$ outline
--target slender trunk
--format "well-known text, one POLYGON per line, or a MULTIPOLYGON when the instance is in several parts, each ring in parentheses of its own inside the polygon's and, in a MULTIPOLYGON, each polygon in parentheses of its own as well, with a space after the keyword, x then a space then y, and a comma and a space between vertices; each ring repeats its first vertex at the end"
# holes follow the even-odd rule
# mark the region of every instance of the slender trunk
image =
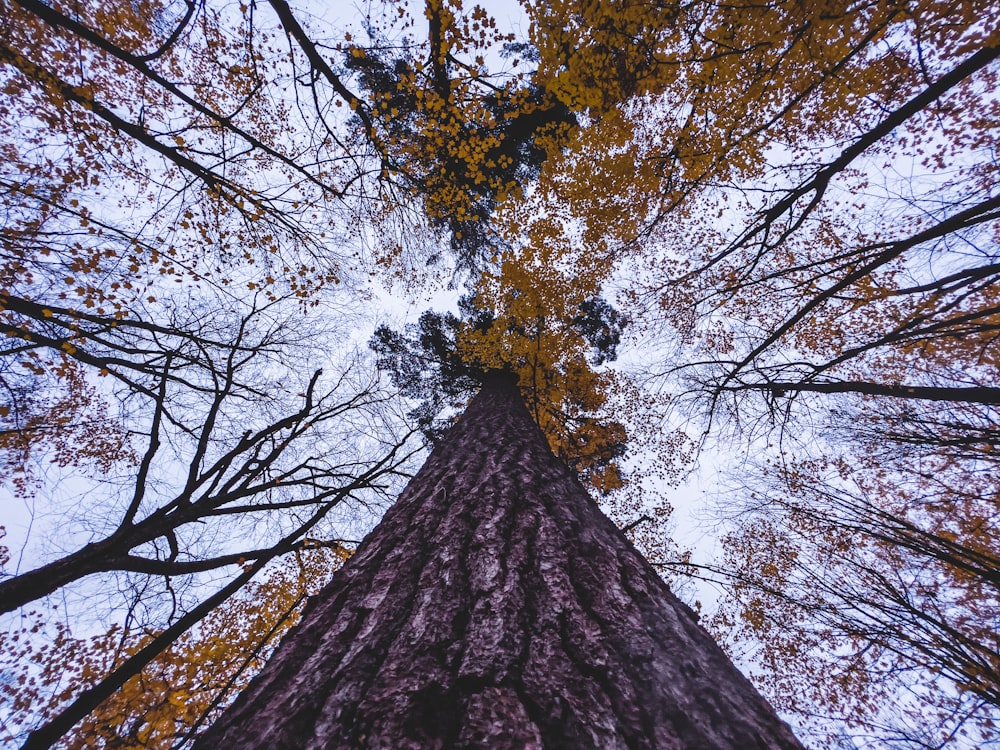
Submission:
POLYGON ((800 749, 796 739, 646 562, 596 506, 572 472, 554 457, 511 382, 489 382, 384 518, 332 583, 311 602, 302 623, 285 639, 263 671, 195 745, 199 748, 528 748, 630 748, 800 749))

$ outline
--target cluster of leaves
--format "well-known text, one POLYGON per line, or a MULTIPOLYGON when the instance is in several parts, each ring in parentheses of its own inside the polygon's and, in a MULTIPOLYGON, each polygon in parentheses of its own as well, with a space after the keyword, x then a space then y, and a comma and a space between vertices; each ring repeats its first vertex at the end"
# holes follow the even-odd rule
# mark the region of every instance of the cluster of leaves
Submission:
POLYGON ((171 3, 147 2, 108 10, 104 3, 46 4, 25 0, 12 5, 2 30, 3 94, 0 112, 5 134, 3 176, 8 211, 4 229, 5 264, 0 280, 2 294, 35 300, 40 287, 49 287, 52 298, 102 314, 122 313, 130 303, 148 297, 147 287, 161 276, 184 282, 210 277, 219 284, 264 286, 279 277, 300 296, 337 278, 337 269, 293 260, 293 245, 319 251, 307 210, 336 195, 338 172, 293 160, 298 132, 283 102, 257 93, 281 82, 272 32, 259 27, 247 11, 235 16, 192 3, 181 9, 171 3), (247 280, 235 270, 259 264, 265 267, 247 280))
MULTIPOLYGON (((0 545, 0 573, 10 560, 10 549, 5 545, 0 545)), ((6 529, 2 526, 0 526, 0 540, 6 536, 6 529)))
MULTIPOLYGON (((514 58, 510 72, 492 73, 486 66, 485 56, 504 46, 512 57, 516 48, 513 35, 499 32, 495 21, 480 5, 464 11, 460 2, 430 0, 423 9, 429 30, 423 43, 392 43, 385 30, 370 22, 365 26, 371 40, 363 46, 348 39, 342 47, 345 68, 355 77, 371 105, 357 105, 382 158, 383 172, 419 201, 430 224, 447 230, 460 265, 473 269, 490 251, 498 238, 487 230, 496 205, 512 194, 518 195, 524 185, 536 176, 549 151, 556 150, 576 124, 574 113, 525 72, 517 70, 523 61, 514 58)), ((398 23, 402 34, 416 22, 400 7, 398 23)))
MULTIPOLYGON (((298 621, 309 596, 317 594, 351 553, 339 543, 323 544, 307 538, 294 555, 273 564, 262 581, 249 583, 244 590, 211 612, 198 627, 170 644, 141 673, 128 680, 56 746, 62 748, 168 748, 212 721, 261 668, 283 635, 298 621)), ((36 614, 17 630, 0 636, 0 669, 20 676, 0 683, 0 702, 5 717, 0 738, 6 743, 14 742, 25 726, 57 714, 62 704, 143 649, 161 634, 114 625, 105 633, 89 638, 75 638, 64 623, 54 622, 48 639, 43 641, 46 628, 43 618, 36 614)))
POLYGON ((109 406, 88 379, 86 369, 64 352, 56 353, 35 350, 26 352, 21 362, 0 361, 3 394, 0 398, 0 417, 3 421, 0 438, 0 469, 18 496, 29 496, 40 487, 42 463, 35 458, 40 454, 61 468, 91 467, 98 472, 107 473, 118 463, 135 460, 128 437, 120 423, 111 417, 109 406))
POLYGON ((600 413, 607 400, 608 377, 592 367, 615 359, 625 319, 600 296, 583 300, 563 313, 540 300, 527 301, 534 288, 513 289, 511 300, 534 305, 534 315, 526 319, 521 310, 483 305, 483 297, 469 295, 460 299, 461 318, 450 313, 425 312, 416 324, 408 324, 403 334, 381 325, 369 344, 378 356, 378 365, 387 371, 404 396, 421 402, 410 414, 430 441, 439 438, 450 424, 450 419, 476 391, 489 371, 505 370, 517 375, 524 397, 555 452, 580 474, 581 480, 604 495, 625 483, 617 461, 625 452, 627 438, 624 425, 600 413))
MULTIPOLYGON (((467 364, 458 351, 458 339, 463 327, 463 321, 453 314, 425 311, 416 323, 406 324, 403 333, 384 325, 378 326, 368 346, 376 353, 379 368, 389 373, 394 384, 404 397, 421 402, 407 414, 413 420, 427 439, 435 443, 450 426, 449 416, 441 413, 460 408, 479 388, 485 371, 474 362, 467 364)), ((468 297, 462 299, 464 311, 475 313, 468 297)), ((494 323, 486 319, 487 328, 494 323)))
MULTIPOLYGON (((998 703, 1000 608, 996 594, 997 547, 992 458, 976 462, 974 473, 929 449, 888 464, 884 443, 867 456, 795 460, 762 467, 762 477, 771 485, 761 494, 762 479, 752 482, 751 507, 724 541, 725 556, 713 573, 732 577, 729 593, 710 625, 736 649, 750 655, 762 681, 782 709, 802 715, 835 715, 858 734, 876 727, 901 741, 944 745, 956 737, 977 745, 994 740, 993 709, 998 703), (940 681, 947 680, 954 688, 942 691, 940 681)), ((830 741, 830 727, 814 720, 807 724, 824 741, 830 741)))

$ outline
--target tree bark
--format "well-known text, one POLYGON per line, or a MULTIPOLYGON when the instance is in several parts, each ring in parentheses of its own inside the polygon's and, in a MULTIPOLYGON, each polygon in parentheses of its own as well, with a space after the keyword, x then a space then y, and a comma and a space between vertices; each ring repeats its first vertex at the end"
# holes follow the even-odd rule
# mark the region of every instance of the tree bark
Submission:
POLYGON ((797 740, 646 562, 589 497, 576 477, 553 455, 511 382, 497 378, 487 383, 384 518, 331 584, 311 602, 301 623, 283 642, 261 673, 197 743, 195 748, 382 748, 395 750, 439 748, 543 749, 626 748, 801 749, 797 740))

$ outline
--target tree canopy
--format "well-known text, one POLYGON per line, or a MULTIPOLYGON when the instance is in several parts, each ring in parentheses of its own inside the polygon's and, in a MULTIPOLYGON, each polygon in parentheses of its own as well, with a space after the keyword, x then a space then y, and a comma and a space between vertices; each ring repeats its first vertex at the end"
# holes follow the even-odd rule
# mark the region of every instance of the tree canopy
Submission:
POLYGON ((393 497, 420 453, 492 368, 516 372, 529 408, 553 447, 671 580, 700 587, 707 622, 785 715, 826 746, 959 747, 995 742, 1000 709, 1000 489, 997 484, 1000 239, 998 173, 1000 17, 986 0, 772 3, 523 2, 517 12, 447 0, 373 3, 362 15, 325 21, 284 0, 233 4, 202 0, 73 1, 6 0, 0 22, 0 447, 7 535, 0 556, 6 654, 29 646, 49 661, 5 661, 0 685, 53 681, 68 643, 81 670, 44 706, 5 696, 3 736, 23 743, 32 729, 67 745, 168 746, 202 718, 102 724, 157 673, 164 705, 182 702, 178 652, 208 654, 219 637, 238 642, 248 665, 273 637, 274 620, 229 639, 224 612, 272 584, 305 549, 347 550, 393 497), (713 506, 693 496, 673 501, 715 518, 714 541, 684 555, 669 542, 665 502, 697 456, 726 475, 713 506), (418 309, 444 289, 454 302, 405 321, 372 303, 396 295, 418 309))

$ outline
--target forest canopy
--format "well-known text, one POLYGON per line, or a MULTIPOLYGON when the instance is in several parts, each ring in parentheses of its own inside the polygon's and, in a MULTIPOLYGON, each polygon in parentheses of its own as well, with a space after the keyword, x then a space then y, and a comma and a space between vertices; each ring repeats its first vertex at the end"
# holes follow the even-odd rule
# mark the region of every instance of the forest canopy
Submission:
POLYGON ((448 0, 376 3, 334 19, 310 3, 143 0, 127 3, 1 0, 0 24, 0 456, 4 539, 0 554, 0 738, 27 747, 180 747, 243 686, 313 593, 369 529, 489 370, 513 371, 529 409, 558 454, 675 588, 700 601, 702 620, 804 739, 822 747, 977 747, 1000 741, 1000 414, 1000 160, 1000 12, 987 0, 727 3, 553 0, 503 8, 448 0))

